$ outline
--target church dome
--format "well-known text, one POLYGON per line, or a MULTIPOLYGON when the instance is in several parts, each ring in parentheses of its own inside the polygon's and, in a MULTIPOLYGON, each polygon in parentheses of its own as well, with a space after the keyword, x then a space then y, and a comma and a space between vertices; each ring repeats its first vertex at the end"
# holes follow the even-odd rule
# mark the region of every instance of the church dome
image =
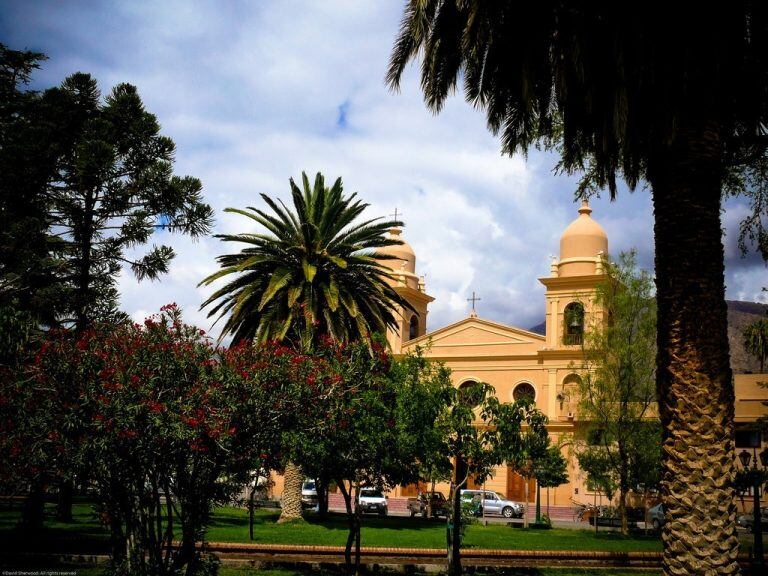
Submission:
POLYGON ((390 228, 389 233, 391 238, 401 241, 402 244, 387 246, 382 248, 377 252, 393 256, 397 259, 390 259, 382 260, 381 263, 397 272, 403 271, 415 274, 415 266, 416 258, 415 253, 411 246, 401 237, 401 228, 390 228))
POLYGON ((592 209, 585 200, 579 210, 579 216, 564 231, 560 240, 560 257, 559 276, 573 276, 596 273, 595 260, 601 253, 607 255, 608 251, 608 238, 604 230, 591 216, 592 209))

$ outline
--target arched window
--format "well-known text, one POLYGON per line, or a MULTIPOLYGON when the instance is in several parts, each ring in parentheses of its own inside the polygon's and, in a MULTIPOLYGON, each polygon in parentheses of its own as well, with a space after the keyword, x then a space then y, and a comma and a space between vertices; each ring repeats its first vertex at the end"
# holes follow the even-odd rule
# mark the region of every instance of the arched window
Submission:
POLYGON ((563 378, 561 389, 557 395, 557 399, 560 403, 560 408, 563 409, 565 402, 568 402, 570 407, 570 401, 577 399, 582 382, 582 378, 578 374, 572 373, 563 378))
POLYGON ((512 396, 514 401, 522 400, 523 398, 527 398, 533 401, 535 400, 536 391, 532 384, 524 382, 517 385, 513 390, 512 396))
POLYGON ((481 396, 482 392, 481 386, 475 381, 467 381, 460 384, 459 389, 459 400, 462 404, 473 407, 478 406, 482 400, 481 396))
POLYGON ((582 304, 578 302, 572 302, 565 307, 564 314, 564 336, 563 341, 565 345, 579 345, 583 343, 584 323, 584 308, 582 304))
POLYGON ((418 317, 415 315, 413 315, 410 320, 409 327, 409 340, 419 337, 419 328, 418 317))

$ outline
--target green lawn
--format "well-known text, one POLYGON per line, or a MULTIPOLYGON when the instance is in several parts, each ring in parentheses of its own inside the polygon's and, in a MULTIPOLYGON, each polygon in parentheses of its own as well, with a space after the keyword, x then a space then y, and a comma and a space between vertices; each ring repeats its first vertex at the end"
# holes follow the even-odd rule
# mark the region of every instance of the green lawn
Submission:
MULTIPOLYGON (((474 525, 467 528, 466 547, 542 549, 627 550, 660 550, 659 539, 624 538, 614 533, 603 533, 596 536, 591 531, 557 529, 549 531, 522 530, 501 525, 484 526, 474 525)), ((48 551, 70 549, 74 540, 82 550, 106 551, 107 533, 96 521, 89 505, 79 504, 74 507, 75 523, 61 524, 52 520, 53 509, 50 509, 44 530, 33 539, 20 541, 15 537, 14 528, 18 519, 18 511, 0 512, 0 548, 6 546, 25 547, 31 551, 48 551)), ((346 537, 346 525, 342 516, 334 516, 322 525, 311 514, 307 522, 282 525, 275 524, 279 511, 258 511, 255 527, 256 542, 343 545, 346 537)), ((365 517, 362 544, 369 546, 408 546, 441 548, 444 544, 444 524, 416 519, 365 517)), ((232 508, 217 509, 214 522, 207 534, 210 541, 248 542, 247 514, 244 510, 232 508)), ((648 570, 543 569, 510 569, 491 573, 500 576, 658 576, 661 572, 648 570)), ((251 568, 221 566, 220 576, 310 576, 318 573, 314 571, 279 568, 258 570, 251 568)), ((105 569, 96 567, 87 568, 70 565, 41 565, 34 568, 73 571, 79 576, 102 576, 105 569)), ((339 576, 340 570, 322 573, 328 576, 339 576)))
MULTIPOLYGON (((661 541, 656 537, 624 537, 617 533, 605 531, 596 535, 590 530, 555 529, 551 530, 526 530, 496 524, 487 526, 473 525, 468 527, 465 538, 465 548, 561 550, 661 551, 661 541)), ((309 515, 306 522, 279 525, 275 523, 280 511, 258 511, 254 532, 254 541, 261 543, 336 545, 345 545, 347 533, 347 523, 342 515, 334 515, 322 524, 313 515, 309 515)), ((366 516, 362 527, 362 546, 441 548, 445 547, 445 524, 436 522, 402 517, 390 517, 366 516)), ((245 510, 234 508, 223 508, 218 510, 206 537, 211 541, 248 542, 247 514, 245 510)))
MULTIPOLYGON (((551 530, 525 530, 496 524, 487 526, 471 525, 466 529, 465 548, 562 550, 661 551, 661 544, 659 538, 639 536, 624 537, 615 532, 601 532, 596 535, 590 530, 555 529, 551 530)), ((266 543, 344 546, 347 534, 347 525, 343 515, 334 515, 322 523, 311 513, 305 522, 277 524, 278 510, 258 510, 256 516, 253 542, 266 543)), ((367 546, 441 548, 445 546, 445 527, 443 523, 402 517, 389 517, 365 516, 362 533, 362 545, 367 546)), ((77 504, 74 508, 75 523, 61 524, 52 520, 52 509, 43 532, 36 537, 34 545, 55 549, 69 544, 61 543, 62 539, 93 543, 83 550, 103 548, 107 541, 107 532, 98 524, 88 504, 77 504)), ((249 542, 246 510, 237 508, 219 508, 207 533, 207 540, 217 542, 249 542)), ((18 511, 0 512, 0 543, 9 541, 14 535, 13 529, 18 519, 18 511)))

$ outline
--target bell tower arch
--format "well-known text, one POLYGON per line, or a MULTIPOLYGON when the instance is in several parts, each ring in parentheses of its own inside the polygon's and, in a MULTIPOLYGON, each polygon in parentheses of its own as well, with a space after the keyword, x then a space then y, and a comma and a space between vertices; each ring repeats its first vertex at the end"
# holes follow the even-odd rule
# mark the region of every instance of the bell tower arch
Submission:
POLYGON ((579 215, 563 232, 560 242, 560 257, 552 259, 549 277, 539 279, 546 288, 546 347, 551 350, 576 348, 582 345, 585 322, 589 315, 601 314, 601 310, 593 310, 593 300, 596 288, 606 277, 603 264, 608 255, 608 239, 604 230, 591 216, 592 210, 585 200, 578 211, 579 215))

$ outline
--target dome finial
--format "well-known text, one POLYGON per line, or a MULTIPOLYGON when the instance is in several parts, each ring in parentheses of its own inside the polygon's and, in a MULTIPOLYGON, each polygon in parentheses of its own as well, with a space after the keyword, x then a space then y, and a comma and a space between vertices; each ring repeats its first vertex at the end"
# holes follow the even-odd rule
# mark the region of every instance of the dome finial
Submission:
POLYGON ((583 199, 582 202, 581 206, 578 210, 579 214, 585 214, 589 216, 592 212, 592 210, 589 205, 589 203, 587 199, 583 199))

